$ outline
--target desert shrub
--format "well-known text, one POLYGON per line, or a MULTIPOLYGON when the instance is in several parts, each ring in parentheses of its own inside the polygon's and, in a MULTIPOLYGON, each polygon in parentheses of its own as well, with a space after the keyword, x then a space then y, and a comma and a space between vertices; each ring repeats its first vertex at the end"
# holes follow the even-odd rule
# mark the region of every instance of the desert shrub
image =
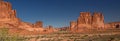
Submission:
POLYGON ((0 28, 0 41, 23 41, 22 37, 18 37, 18 35, 14 34, 16 35, 10 35, 8 32, 9 29, 4 27, 5 28, 0 28))
POLYGON ((84 39, 87 37, 88 37, 88 35, 84 35, 79 38, 84 39))

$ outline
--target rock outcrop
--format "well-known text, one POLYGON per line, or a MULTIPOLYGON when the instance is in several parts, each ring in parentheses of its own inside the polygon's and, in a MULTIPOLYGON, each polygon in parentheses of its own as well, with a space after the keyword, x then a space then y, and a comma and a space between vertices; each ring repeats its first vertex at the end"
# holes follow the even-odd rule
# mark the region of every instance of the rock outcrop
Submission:
POLYGON ((92 17, 92 27, 97 28, 99 29, 104 28, 104 17, 101 13, 97 12, 94 12, 93 16, 92 17))
POLYGON ((86 28, 87 29, 91 28, 91 17, 90 12, 80 12, 80 17, 78 17, 77 24, 78 29, 82 29, 86 28))
POLYGON ((18 27, 18 26, 20 23, 19 17, 18 19, 16 16, 16 10, 12 10, 11 4, 8 2, 0 1, 0 23, 1 21, 0 25, 9 25, 13 26, 18 27))
POLYGON ((105 26, 105 28, 114 29, 120 29, 120 22, 109 22, 111 23, 106 23, 105 26))
MULTIPOLYGON (((38 21, 34 24, 26 22, 21 21, 18 17, 17 19, 16 12, 16 10, 13 10, 11 4, 9 2, 5 2, 2 0, 0 0, 0 28, 7 27, 8 28, 10 32, 14 33, 15 31, 15 33, 18 32, 20 33, 18 34, 39 34, 44 33, 44 29, 46 28, 43 28, 43 23, 40 21, 38 21)), ((50 31, 52 32, 51 29, 50 31)), ((53 27, 52 29, 54 29, 53 27)), ((49 31, 49 30, 48 29, 48 31, 49 31)), ((47 32, 46 31, 46 33, 47 33, 47 32)))
POLYGON ((71 21, 70 24, 70 30, 73 31, 74 31, 74 30, 77 26, 77 22, 75 21, 71 21))
POLYGON ((34 25, 34 27, 41 28, 43 27, 43 25, 42 21, 37 21, 34 25))
POLYGON ((49 26, 45 28, 46 31, 44 32, 50 32, 48 33, 54 32, 54 30, 53 26, 49 26))
POLYGON ((70 24, 70 31, 75 32, 83 32, 88 31, 89 32, 91 30, 99 30, 112 29, 119 29, 120 27, 120 22, 114 22, 108 23, 104 23, 104 17, 102 13, 98 12, 94 12, 92 16, 90 12, 80 12, 80 16, 78 17, 77 21, 71 21, 70 24))
POLYGON ((82 31, 86 31, 89 29, 103 29, 104 27, 104 18, 102 14, 97 12, 93 12, 95 13, 91 16, 91 13, 89 12, 80 12, 80 16, 78 17, 77 22, 70 22, 70 27, 72 31, 75 30, 82 31), (86 30, 86 29, 87 29, 87 30, 86 30))

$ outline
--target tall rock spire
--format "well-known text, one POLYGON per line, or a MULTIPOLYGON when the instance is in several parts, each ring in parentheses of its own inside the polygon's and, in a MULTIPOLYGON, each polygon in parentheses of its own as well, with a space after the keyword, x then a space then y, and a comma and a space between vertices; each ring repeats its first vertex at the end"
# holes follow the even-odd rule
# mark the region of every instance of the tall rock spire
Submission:
POLYGON ((3 1, 5 0, 0 0, 0 23, 1 21, 4 22, 8 21, 6 22, 13 21, 15 22, 19 20, 18 19, 16 16, 16 10, 13 10, 12 7, 11 3, 7 2, 3 1))
POLYGON ((84 28, 91 28, 91 16, 90 12, 80 12, 80 16, 77 21, 77 27, 81 29, 84 28), (86 25, 86 26, 85 27, 85 25, 86 25))
POLYGON ((10 18, 10 14, 14 13, 11 11, 13 11, 10 3, 9 2, 5 2, 2 0, 0 0, 0 18, 10 18))
POLYGON ((104 28, 104 18, 103 14, 98 12, 94 12, 92 19, 92 23, 93 27, 102 28, 104 28))
POLYGON ((91 24, 91 17, 90 12, 80 12, 80 17, 78 19, 78 24, 91 24))

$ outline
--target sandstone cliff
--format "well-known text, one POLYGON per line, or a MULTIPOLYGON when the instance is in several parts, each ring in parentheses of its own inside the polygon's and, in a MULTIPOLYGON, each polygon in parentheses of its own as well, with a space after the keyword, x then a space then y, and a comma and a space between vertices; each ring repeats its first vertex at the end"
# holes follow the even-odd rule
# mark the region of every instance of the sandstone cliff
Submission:
MULTIPOLYGON (((45 28, 43 28, 43 23, 40 21, 38 21, 34 24, 26 22, 21 21, 18 17, 17 19, 16 12, 16 10, 13 10, 11 4, 9 2, 5 2, 2 0, 0 0, 0 28, 5 27, 9 28, 9 31, 13 33, 13 32, 17 33, 15 32, 19 32, 19 34, 39 34, 44 33, 45 28)), ((52 30, 47 30, 50 31, 52 30)), ((47 33, 47 32, 46 31, 46 33, 47 33)))
POLYGON ((0 25, 9 25, 13 26, 18 27, 18 26, 20 23, 19 17, 18 19, 16 16, 16 10, 12 10, 11 4, 8 2, 0 1, 0 25))
POLYGON ((91 17, 90 12, 80 12, 80 17, 78 17, 77 24, 78 29, 82 29, 86 28, 87 29, 91 28, 91 17))
POLYGON ((96 12, 95 11, 92 17, 92 27, 100 29, 104 28, 104 15, 103 17, 102 13, 96 12))
POLYGON ((104 23, 104 17, 102 13, 98 12, 94 12, 92 16, 90 12, 80 12, 80 16, 78 17, 77 21, 71 21, 70 24, 70 31, 75 32, 83 32, 92 30, 96 29, 94 30, 99 30, 112 29, 117 29, 115 28, 119 29, 120 27, 120 22, 114 22, 108 23, 104 23))

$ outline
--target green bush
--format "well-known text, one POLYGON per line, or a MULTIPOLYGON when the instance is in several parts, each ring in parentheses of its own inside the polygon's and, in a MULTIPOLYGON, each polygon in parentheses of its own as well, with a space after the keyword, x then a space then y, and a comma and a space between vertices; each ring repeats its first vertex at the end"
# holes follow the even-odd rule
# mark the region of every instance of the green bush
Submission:
POLYGON ((8 32, 9 29, 4 27, 5 28, 0 28, 0 41, 25 41, 21 38, 23 37, 18 37, 18 35, 10 35, 8 32))

